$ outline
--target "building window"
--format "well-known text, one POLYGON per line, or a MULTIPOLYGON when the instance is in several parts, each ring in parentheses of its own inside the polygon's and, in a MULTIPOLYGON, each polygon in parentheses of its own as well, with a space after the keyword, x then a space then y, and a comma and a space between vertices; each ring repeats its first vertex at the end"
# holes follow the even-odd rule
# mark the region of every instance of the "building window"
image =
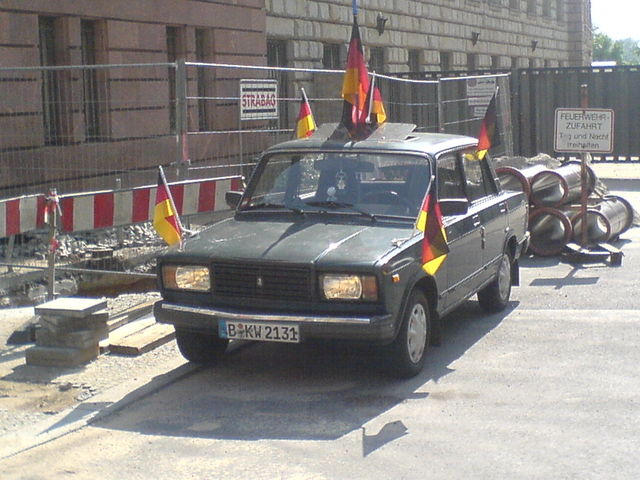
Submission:
POLYGON ((562 22, 565 20, 565 1, 563 0, 556 0, 556 17, 557 21, 562 22))
POLYGON ((449 52, 440 52, 440 70, 444 72, 447 71, 451 71, 451 53, 449 52))
MULTIPOLYGON (((288 67, 287 45, 286 41, 281 39, 272 39, 267 39, 267 65, 273 67, 288 67)), ((272 73, 272 77, 278 81, 278 94, 280 98, 289 98, 289 85, 287 71, 275 70, 272 73)), ((289 125, 289 115, 288 108, 280 108, 280 125, 289 125)))
POLYGON ((491 56, 491 69, 494 71, 496 71, 500 69, 500 60, 499 56, 491 56))
MULTIPOLYGON (((209 106, 208 93, 207 69, 204 67, 197 67, 197 94, 198 100, 197 104, 198 112, 198 131, 208 131, 209 106)), ((195 55, 197 63, 207 63, 208 59, 209 48, 208 41, 209 37, 207 29, 197 28, 195 31, 195 55)))
MULTIPOLYGON (((168 63, 174 63, 181 59, 185 59, 184 44, 184 29, 180 27, 167 26, 166 29, 166 37, 167 59, 168 63)), ((177 100, 176 93, 176 68, 170 67, 168 71, 169 103, 169 115, 171 132, 175 133, 177 123, 176 120, 176 104, 177 100)))
POLYGON ((379 73, 381 73, 385 71, 384 47, 371 47, 370 51, 369 64, 369 70, 379 73))
POLYGON ((537 4, 536 6, 537 1, 535 0, 528 0, 527 5, 527 14, 532 15, 536 15, 537 13, 537 4))
POLYGON ((551 17, 551 0, 543 0, 543 16, 547 17, 551 17))
POLYGON ((322 63, 324 69, 342 69, 343 67, 341 60, 341 45, 337 44, 323 44, 323 52, 322 63))
POLYGON ((413 73, 417 73, 421 71, 421 50, 409 50, 408 55, 408 65, 409 71, 413 73))
MULTIPOLYGON (((103 115, 105 107, 104 102, 104 97, 101 90, 101 80, 99 72, 96 69, 88 68, 83 70, 83 108, 85 139, 87 141, 98 141, 104 139, 103 119, 103 115)), ((97 21, 81 20, 81 56, 83 65, 97 65, 97 21)))
POLYGON ((520 10, 520 0, 509 0, 509 8, 513 10, 520 10))
MULTIPOLYGON (((60 88, 61 84, 59 72, 55 71, 44 70, 42 74, 42 89, 41 87, 44 134, 44 141, 46 145, 58 145, 63 143, 62 107, 60 99, 60 88)), ((56 56, 56 40, 55 17, 39 17, 39 44, 40 62, 42 66, 54 66, 58 63, 56 56)))
POLYGON ((470 72, 477 69, 477 62, 476 55, 472 53, 468 53, 467 56, 467 68, 470 72))

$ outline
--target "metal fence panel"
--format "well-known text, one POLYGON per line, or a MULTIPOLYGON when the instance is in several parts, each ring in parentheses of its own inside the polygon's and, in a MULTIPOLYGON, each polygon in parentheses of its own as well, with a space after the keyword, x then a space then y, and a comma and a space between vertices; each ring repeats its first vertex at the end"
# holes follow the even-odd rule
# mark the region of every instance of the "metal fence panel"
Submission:
POLYGON ((640 98, 637 94, 640 88, 640 66, 621 66, 615 67, 532 69, 518 70, 514 77, 513 109, 516 114, 515 133, 516 151, 523 156, 532 156, 542 152, 555 156, 563 153, 554 151, 554 113, 556 108, 580 108, 580 85, 588 85, 588 104, 590 108, 614 109, 615 115, 614 150, 612 154, 593 155, 595 161, 640 161, 640 137, 637 133, 640 122, 640 98))

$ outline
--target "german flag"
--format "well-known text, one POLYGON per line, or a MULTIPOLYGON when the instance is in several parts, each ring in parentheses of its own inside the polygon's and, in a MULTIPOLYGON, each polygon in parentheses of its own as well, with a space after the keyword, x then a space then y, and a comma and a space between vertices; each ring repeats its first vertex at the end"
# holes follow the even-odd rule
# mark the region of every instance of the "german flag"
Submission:
POLYGON ((359 127, 365 125, 367 115, 366 98, 369 87, 368 71, 365 63, 363 47, 361 41, 357 19, 357 15, 354 15, 351 37, 348 49, 346 69, 342 89, 342 96, 344 100, 343 107, 342 123, 351 134, 355 133, 359 127))
POLYGON ((366 104, 368 108, 368 113, 366 121, 370 125, 375 126, 383 124, 387 118, 381 93, 375 82, 375 71, 374 73, 367 94, 366 104))
POLYGON ((425 272, 430 275, 434 275, 445 260, 449 251, 447 235, 443 224, 440 206, 430 192, 425 198, 415 226, 424 233, 422 249, 422 267, 425 272))
POLYGON ((304 89, 301 89, 302 93, 302 96, 299 113, 297 119, 297 130, 296 134, 297 138, 305 138, 310 136, 316 131, 316 124, 304 89))
POLYGON ((168 186, 161 171, 158 176, 158 183, 153 218, 153 226, 158 233, 165 241, 170 246, 180 243, 182 239, 182 227, 178 215, 174 206, 168 186))
POLYGON ((499 134, 497 124, 497 117, 496 100, 498 92, 497 88, 489 104, 481 124, 478 136, 477 157, 479 159, 483 159, 489 149, 495 146, 499 145, 499 134))

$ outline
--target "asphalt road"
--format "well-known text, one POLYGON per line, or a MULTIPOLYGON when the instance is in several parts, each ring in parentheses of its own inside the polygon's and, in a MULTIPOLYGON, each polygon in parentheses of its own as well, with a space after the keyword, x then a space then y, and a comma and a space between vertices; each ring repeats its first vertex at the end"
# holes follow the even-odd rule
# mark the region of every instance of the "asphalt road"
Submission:
MULTIPOLYGON (((173 381, 82 429, 2 461, 2 479, 98 478, 321 479, 581 478, 634 479, 640 477, 640 381, 637 367, 640 362, 640 296, 636 287, 640 262, 640 228, 627 232, 620 243, 625 254, 621 268, 602 264, 570 264, 558 259, 524 259, 520 287, 514 289, 510 307, 500 315, 483 315, 474 300, 449 317, 443 346, 431 349, 424 373, 409 381, 398 381, 381 375, 370 365, 376 358, 368 351, 320 345, 253 344, 237 350, 216 368, 184 369, 173 373, 173 381)), ((620 192, 638 206, 640 193, 620 192)))

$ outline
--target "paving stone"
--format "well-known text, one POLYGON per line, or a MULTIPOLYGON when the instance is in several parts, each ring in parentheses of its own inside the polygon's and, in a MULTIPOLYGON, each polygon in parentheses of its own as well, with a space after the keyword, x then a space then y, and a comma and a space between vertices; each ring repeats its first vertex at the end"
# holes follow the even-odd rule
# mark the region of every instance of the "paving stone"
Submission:
POLYGON ((82 330, 102 328, 102 326, 106 325, 109 318, 109 313, 105 310, 93 313, 86 317, 70 317, 50 315, 40 315, 39 322, 42 325, 51 330, 57 330, 61 332, 68 332, 76 330, 82 330))
POLYGON ((26 364, 31 365, 59 367, 72 367, 85 364, 97 358, 99 353, 99 348, 97 344, 96 345, 83 349, 64 347, 58 347, 36 346, 26 350, 26 364))
POLYGON ((108 326, 105 325, 100 328, 91 330, 80 330, 68 332, 60 332, 44 327, 36 329, 36 346, 64 347, 68 347, 80 349, 84 349, 98 344, 102 340, 108 338, 109 334, 108 326))
POLYGON ((94 312, 107 308, 107 299, 67 297, 62 297, 57 299, 47 302, 35 307, 35 314, 60 316, 82 318, 94 312))

